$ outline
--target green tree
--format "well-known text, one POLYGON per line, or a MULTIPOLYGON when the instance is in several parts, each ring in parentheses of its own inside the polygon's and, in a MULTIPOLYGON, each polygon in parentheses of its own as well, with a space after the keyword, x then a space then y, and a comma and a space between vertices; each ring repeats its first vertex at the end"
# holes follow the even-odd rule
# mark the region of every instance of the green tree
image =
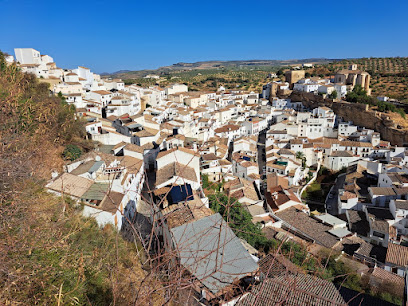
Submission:
POLYGON ((332 99, 336 99, 338 95, 337 91, 335 90, 328 96, 332 99))
POLYGON ((73 161, 77 159, 82 155, 82 151, 81 150, 78 146, 73 144, 68 144, 70 145, 67 145, 63 153, 63 156, 65 159, 73 161))
POLYGON ((210 208, 216 212, 220 213, 227 222, 231 228, 238 237, 243 239, 256 248, 264 250, 266 253, 273 247, 277 245, 276 241, 267 239, 263 233, 262 233, 260 224, 254 224, 252 221, 252 216, 242 205, 237 199, 228 196, 223 193, 217 192, 218 193, 208 196, 210 208))
POLYGON ((201 175, 202 179, 202 187, 205 189, 209 187, 209 179, 207 174, 203 174, 201 175))
POLYGON ((302 151, 298 151, 297 153, 296 151, 296 159, 301 160, 302 162, 302 167, 305 168, 306 164, 306 158, 303 152, 302 151))

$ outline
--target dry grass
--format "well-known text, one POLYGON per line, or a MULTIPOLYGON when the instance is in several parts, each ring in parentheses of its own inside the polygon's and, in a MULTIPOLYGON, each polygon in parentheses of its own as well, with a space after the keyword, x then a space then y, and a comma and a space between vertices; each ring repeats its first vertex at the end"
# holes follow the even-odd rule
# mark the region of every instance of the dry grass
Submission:
POLYGON ((124 241, 116 231, 110 227, 100 230, 94 219, 85 219, 80 216, 79 208, 75 208, 68 199, 68 209, 62 214, 63 201, 45 192, 38 184, 31 181, 26 181, 22 190, 12 200, 3 204, 1 213, 2 217, 0 256, 0 303, 27 304, 56 304, 58 300, 63 304, 109 304, 115 301, 119 304, 141 304, 152 301, 161 304, 161 297, 151 293, 159 287, 152 276, 147 278, 147 273, 142 269, 135 245, 124 241))

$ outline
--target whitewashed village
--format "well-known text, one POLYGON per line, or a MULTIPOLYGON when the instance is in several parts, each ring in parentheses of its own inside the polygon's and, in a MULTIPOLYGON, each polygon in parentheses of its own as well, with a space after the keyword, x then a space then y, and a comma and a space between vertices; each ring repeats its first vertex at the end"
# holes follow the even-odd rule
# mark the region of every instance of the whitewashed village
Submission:
POLYGON ((242 238, 238 238, 220 213, 210 208, 211 189, 237 200, 267 236, 283 242, 291 241, 305 246, 312 256, 322 250, 339 252, 356 267, 356 272, 367 277, 372 287, 391 282, 404 290, 408 255, 408 150, 382 139, 380 133, 341 118, 330 107, 322 106, 310 109, 304 102, 280 97, 293 91, 317 95, 339 101, 358 84, 370 93, 370 75, 353 64, 348 70, 339 70, 333 78, 307 78, 301 68, 286 72, 286 80, 265 84, 262 92, 249 92, 221 87, 215 92, 189 91, 188 86, 176 83, 168 87, 127 85, 121 80, 104 78, 84 66, 73 69, 59 68, 52 57, 30 48, 15 50, 15 55, 7 58, 7 62, 17 62, 22 71, 33 74, 43 82, 50 84, 50 91, 65 98, 66 102, 75 106, 78 120, 84 120, 87 137, 98 144, 93 151, 66 165, 64 173, 56 172, 46 186, 49 192, 62 196, 68 196, 82 205, 84 217, 94 217, 101 228, 109 224, 126 233, 132 225, 139 228, 142 244, 155 236, 164 250, 177 250, 180 264, 196 279, 195 287, 197 300, 204 305, 216 304, 231 305, 261 305, 249 291, 263 290, 266 294, 279 289, 281 271, 289 271, 294 282, 305 284, 302 291, 293 293, 295 298, 316 305, 345 305, 347 301, 338 288, 328 281, 297 271, 293 264, 281 258, 262 254, 242 238), (307 197, 308 190, 325 173, 330 173, 335 177, 323 199, 307 197), (250 281, 254 285, 246 292, 234 290, 236 284, 250 281), (201 257, 203 251, 214 252, 221 256, 201 257), (216 247, 218 235, 222 241, 223 248, 216 247))

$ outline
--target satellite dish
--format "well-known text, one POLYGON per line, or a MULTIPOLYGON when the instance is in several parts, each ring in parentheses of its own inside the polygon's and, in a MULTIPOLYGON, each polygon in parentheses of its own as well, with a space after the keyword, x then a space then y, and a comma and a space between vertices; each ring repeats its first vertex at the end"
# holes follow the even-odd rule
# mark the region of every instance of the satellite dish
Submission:
POLYGON ((101 161, 101 157, 97 155, 95 158, 95 161, 101 161))

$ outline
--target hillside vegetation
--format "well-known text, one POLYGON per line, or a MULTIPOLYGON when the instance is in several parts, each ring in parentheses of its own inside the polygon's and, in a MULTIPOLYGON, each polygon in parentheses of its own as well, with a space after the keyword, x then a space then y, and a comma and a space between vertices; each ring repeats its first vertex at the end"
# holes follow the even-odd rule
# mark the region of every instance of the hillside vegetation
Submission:
POLYGON ((340 61, 328 64, 320 65, 308 71, 310 74, 317 75, 330 75, 341 69, 347 69, 352 64, 357 64, 359 69, 369 72, 372 76, 370 85, 372 89, 372 96, 386 96, 408 102, 408 57, 391 57, 389 58, 372 58, 350 59, 340 61))
MULTIPOLYGON (((180 63, 154 70, 124 71, 104 76, 115 78, 123 78, 127 84, 137 84, 141 86, 150 86, 155 85, 166 86, 175 82, 184 83, 194 90, 214 91, 223 85, 227 90, 237 88, 250 91, 261 91, 262 85, 272 80, 267 77, 271 73, 282 72, 294 65, 300 65, 304 63, 314 63, 316 67, 306 68, 306 76, 330 76, 340 69, 346 69, 352 64, 358 64, 358 69, 368 71, 372 75, 371 84, 372 96, 386 96, 408 102, 408 57, 397 57, 393 58, 368 58, 337 60, 318 59, 283 61, 215 61, 192 63, 180 63), (150 74, 158 75, 161 79, 149 79, 144 77, 150 74)), ((284 80, 283 74, 279 73, 279 79, 284 80)))
POLYGON ((257 70, 233 70, 227 69, 215 70, 216 69, 184 71, 168 72, 162 74, 160 79, 134 78, 129 79, 124 76, 125 84, 136 84, 140 86, 151 86, 157 84, 163 87, 176 83, 183 83, 189 86, 189 91, 217 91, 221 85, 227 89, 238 89, 250 91, 260 91, 262 87, 268 80, 268 75, 272 72, 276 71, 277 69, 271 67, 257 70))
POLYGON ((191 63, 186 63, 182 62, 152 70, 136 70, 138 71, 123 70, 112 73, 104 73, 103 76, 127 78, 136 78, 143 77, 150 74, 160 75, 165 73, 198 70, 220 70, 224 69, 237 70, 248 70, 269 69, 279 67, 294 65, 301 65, 304 63, 320 63, 320 64, 332 62, 337 60, 321 58, 312 58, 308 59, 277 60, 241 60, 219 61, 216 60, 212 61, 203 61, 191 63))
POLYGON ((1 141, 0 164, 0 304, 47 305, 102 305, 135 303, 136 299, 141 302, 155 301, 155 297, 152 293, 156 288, 148 280, 141 286, 146 274, 141 268, 134 244, 126 243, 113 228, 99 229, 94 219, 83 219, 79 213, 81 207, 74 207, 69 198, 62 199, 52 196, 43 190, 44 179, 48 178, 51 170, 60 170, 64 162, 61 154, 68 145, 73 145, 85 152, 93 146, 83 139, 83 123, 75 119, 75 110, 59 97, 51 96, 47 84, 39 83, 33 76, 21 73, 15 65, 7 66, 0 52, 0 137, 1 141))
POLYGON ((236 61, 208 61, 192 63, 179 63, 153 70, 129 71, 120 71, 116 73, 106 75, 103 77, 122 78, 126 84, 137 84, 140 86, 150 86, 154 85, 167 86, 176 82, 188 85, 191 91, 216 91, 221 85, 227 89, 238 89, 250 91, 260 91, 265 83, 270 80, 267 76, 272 72, 276 72, 283 67, 288 67, 291 65, 301 65, 304 63, 311 63, 318 64, 328 63, 334 60, 324 59, 301 59, 297 60, 258 60, 236 61), (147 75, 155 75, 160 76, 160 79, 155 79, 143 78, 147 75))

